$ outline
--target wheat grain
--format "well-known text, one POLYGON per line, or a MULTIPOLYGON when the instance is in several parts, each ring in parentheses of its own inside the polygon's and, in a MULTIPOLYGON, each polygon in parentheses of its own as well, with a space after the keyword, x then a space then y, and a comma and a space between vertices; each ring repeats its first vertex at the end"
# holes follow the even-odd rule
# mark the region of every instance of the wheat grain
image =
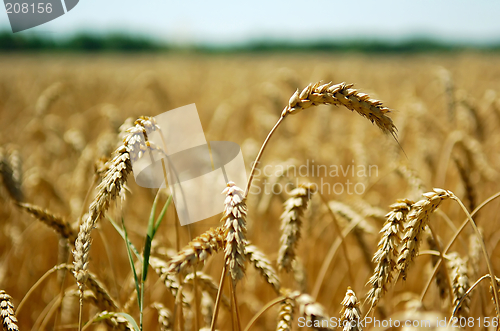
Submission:
POLYGON ((228 182, 227 187, 221 192, 227 196, 224 203, 224 215, 221 221, 223 224, 226 244, 224 249, 225 255, 225 261, 234 283, 244 277, 245 266, 246 226, 246 219, 247 207, 244 198, 244 191, 240 188, 236 186, 234 182, 228 182))
POLYGON ((301 91, 297 90, 292 96, 289 101, 289 105, 282 111, 282 117, 291 114, 297 113, 312 106, 316 106, 322 104, 342 105, 375 123, 383 132, 396 136, 396 129, 391 118, 386 115, 391 110, 383 105, 380 101, 370 98, 367 94, 361 93, 352 88, 353 84, 342 83, 334 85, 332 83, 322 84, 318 82, 314 84, 310 84, 301 91))
POLYGON ((160 331, 171 331, 173 330, 173 326, 172 315, 170 311, 163 304, 156 302, 152 304, 151 305, 152 308, 156 309, 156 310, 158 314, 158 321, 160 325, 160 331))
POLYGON ((401 240, 400 236, 403 230, 405 220, 414 201, 406 200, 399 200, 390 206, 391 210, 386 216, 387 219, 381 231, 381 238, 378 244, 378 249, 373 257, 373 261, 376 265, 373 274, 368 282, 372 286, 367 296, 366 301, 370 303, 371 307, 375 307, 387 291, 389 286, 393 280, 393 276, 397 262, 401 240))
POLYGON ((65 238, 72 244, 74 244, 77 235, 68 222, 64 220, 61 216, 55 214, 45 209, 45 210, 38 206, 27 203, 18 203, 17 205, 24 210, 30 214, 36 219, 37 219, 53 229, 60 235, 65 238))
POLYGON ((88 275, 88 259, 91 243, 91 232, 101 217, 103 217, 111 202, 119 195, 123 193, 123 187, 132 168, 131 161, 141 157, 144 152, 148 148, 145 144, 144 138, 147 132, 153 131, 157 128, 153 118, 142 117, 135 122, 135 126, 129 129, 122 145, 115 151, 115 155, 110 162, 111 165, 104 178, 97 188, 98 192, 89 208, 89 214, 85 220, 81 225, 75 244, 74 257, 74 275, 80 290, 83 290, 83 285, 88 275))
MULTIPOLYGON (((459 254, 454 252, 448 254, 449 260, 448 265, 450 269, 450 277, 452 282, 453 298, 454 307, 456 307, 469 288, 470 287, 468 274, 467 269, 467 262, 461 258, 459 254)), ((467 318, 469 314, 470 302, 470 298, 468 295, 462 302, 455 315, 460 318, 462 317, 467 318)))
POLYGON ((282 235, 280 241, 280 248, 278 254, 278 269, 283 269, 289 272, 292 270, 291 263, 295 259, 298 242, 300 235, 303 214, 307 207, 309 201, 316 188, 313 184, 302 184, 290 192, 290 198, 284 202, 284 211, 281 216, 282 221, 281 226, 282 235))
POLYGON ((270 261, 266 258, 265 254, 258 249, 255 245, 248 243, 246 247, 246 257, 254 266, 268 283, 272 286, 276 293, 279 294, 280 288, 280 281, 276 272, 272 267, 270 261))
POLYGON ((17 319, 14 312, 14 306, 12 302, 12 297, 5 292, 4 290, 0 290, 0 316, 2 321, 3 329, 6 331, 18 331, 19 329, 17 325, 17 319))
POLYGON ((343 331, 362 331, 361 317, 361 313, 359 307, 359 302, 353 290, 348 286, 346 294, 342 302, 341 301, 342 308, 340 312, 340 323, 343 328, 343 331))
POLYGON ((422 237, 423 231, 429 220, 430 215, 437 209, 443 200, 454 197, 453 193, 446 190, 435 188, 434 191, 422 194, 425 198, 413 204, 410 212, 407 216, 407 224, 405 228, 405 233, 400 254, 398 258, 398 268, 403 279, 406 280, 408 270, 419 250, 420 242, 422 237))
POLYGON ((185 271, 187 267, 192 267, 207 260, 210 255, 223 249, 225 246, 224 228, 222 227, 212 228, 195 238, 185 247, 169 260, 168 272, 173 273, 179 273, 185 271))

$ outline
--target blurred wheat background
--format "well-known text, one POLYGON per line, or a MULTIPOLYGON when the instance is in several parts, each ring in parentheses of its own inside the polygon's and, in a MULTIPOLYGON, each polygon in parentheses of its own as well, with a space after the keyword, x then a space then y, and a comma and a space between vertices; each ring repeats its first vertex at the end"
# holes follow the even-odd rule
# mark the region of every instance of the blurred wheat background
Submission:
MULTIPOLYGON (((384 102, 398 130, 398 142, 358 115, 340 106, 318 106, 287 118, 268 145, 260 165, 299 165, 377 166, 377 174, 370 177, 347 176, 285 176, 260 174, 253 186, 270 189, 270 183, 330 183, 361 182, 366 189, 361 195, 321 191, 343 231, 359 218, 357 229, 345 236, 348 260, 340 247, 329 264, 318 289, 317 280, 331 248, 340 237, 326 203, 317 195, 313 195, 303 219, 294 272, 278 271, 276 263, 280 246, 280 217, 287 192, 248 195, 247 238, 267 256, 279 276, 282 287, 314 295, 328 317, 338 317, 348 285, 362 303, 371 287, 367 284, 375 266, 372 261, 390 205, 398 199, 423 200, 422 194, 436 187, 453 191, 471 211, 499 190, 500 152, 500 60, 496 54, 466 52, 428 55, 372 55, 331 53, 251 55, 162 54, 158 55, 2 55, 0 61, 0 138, 3 184, 0 188, 0 288, 10 295, 15 308, 46 271, 61 263, 72 263, 71 245, 60 235, 15 204, 18 200, 38 206, 64 218, 77 234, 79 222, 96 193, 95 188, 101 177, 99 172, 120 142, 120 129, 142 115, 152 116, 191 103, 196 103, 207 140, 229 140, 241 145, 248 172, 261 144, 295 91, 317 81, 354 83, 356 89, 384 102)), ((453 309, 447 287, 433 283, 423 301, 419 298, 431 274, 436 257, 424 253, 437 248, 425 234, 420 253, 405 282, 401 279, 392 287, 373 312, 378 319, 400 316, 419 319, 449 318, 453 309)), ((78 288, 71 272, 63 270, 49 276, 33 291, 17 317, 20 330, 78 329, 78 296, 70 293, 78 288)), ((132 300, 135 290, 125 242, 105 217, 92 234, 93 242, 89 266, 121 310, 138 319, 138 304, 132 300)), ((156 191, 139 187, 130 175, 124 201, 113 202, 107 214, 118 222, 122 215, 132 244, 142 249, 149 215, 156 191)), ((193 224, 191 234, 182 226, 178 245, 175 230, 175 207, 170 206, 153 242, 152 255, 166 262, 193 237, 219 225, 220 216, 193 224)), ((244 328, 254 315, 277 295, 248 261, 246 274, 236 287, 241 322, 244 328)), ((469 224, 450 249, 465 261, 468 286, 489 272, 469 224)), ((152 268, 145 287, 144 330, 161 329, 154 303, 161 303, 172 312, 175 298, 152 268)), ((500 270, 498 200, 494 200, 473 217, 481 231, 495 271, 500 270)), ((429 220, 443 248, 467 216, 454 201, 444 201, 429 220)), ((496 316, 488 281, 484 281, 470 295, 467 317, 496 316)), ((222 253, 215 254, 197 268, 218 283, 224 259, 222 253)), ((199 327, 209 325, 214 296, 199 292, 199 327)), ((254 330, 276 330, 279 304, 264 313, 256 322, 254 330)), ((231 330, 231 313, 221 305, 217 329, 231 330)), ((84 323, 101 311, 90 301, 85 301, 83 311, 84 323)), ((191 314, 183 315, 186 330, 196 330, 191 314)), ((292 329, 298 329, 297 318, 302 314, 296 306, 292 329)), ((111 326, 98 321, 90 329, 105 329, 111 326)), ((364 316, 370 304, 359 305, 364 316)), ((159 201, 162 206, 168 195, 162 194, 159 201)), ((184 292, 192 294, 192 288, 186 285, 184 292)), ((230 298, 228 285, 223 293, 230 298)), ((484 329, 477 324, 470 329, 484 329)))

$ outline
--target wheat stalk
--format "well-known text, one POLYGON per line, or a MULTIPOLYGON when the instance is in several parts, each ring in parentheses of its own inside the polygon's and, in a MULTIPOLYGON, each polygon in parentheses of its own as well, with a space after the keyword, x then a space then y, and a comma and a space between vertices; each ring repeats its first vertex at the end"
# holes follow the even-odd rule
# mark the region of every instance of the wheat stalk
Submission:
POLYGON ((341 317, 340 319, 340 323, 343 328, 343 331, 362 331, 361 317, 361 313, 359 307, 359 302, 353 290, 348 286, 346 294, 342 302, 341 301, 342 308, 340 312, 341 317))
POLYGON ((265 254, 258 249, 255 245, 248 243, 246 247, 246 257, 254 266, 259 272, 266 281, 268 283, 272 286, 276 293, 279 294, 280 292, 280 281, 276 272, 272 267, 270 261, 266 258, 265 254))
POLYGON ((308 202, 315 191, 315 186, 311 184, 302 184, 290 192, 291 197, 284 202, 284 211, 281 216, 282 221, 281 226, 282 235, 280 241, 280 246, 277 263, 280 270, 283 269, 289 272, 292 270, 291 262, 295 259, 297 246, 300 235, 303 214, 307 208, 308 202))
POLYGON ((454 252, 448 254, 449 260, 448 265, 450 269, 450 277, 452 282, 453 298, 454 307, 457 307, 460 301, 460 306, 456 312, 456 316, 459 318, 463 317, 467 318, 469 314, 470 300, 469 296, 465 297, 463 301, 462 299, 470 287, 467 266, 467 262, 461 258, 459 254, 454 252))
POLYGON ((60 235, 65 238, 73 245, 77 236, 75 232, 71 227, 71 225, 60 216, 53 213, 48 210, 32 204, 26 203, 18 203, 17 205, 37 219, 53 229, 60 235))
POLYGON ((446 190, 435 188, 434 191, 422 194, 425 198, 412 205, 412 209, 407 216, 407 224, 400 254, 398 258, 398 268, 403 279, 406 280, 408 270, 419 250, 420 242, 422 237, 423 231, 429 220, 430 215, 437 209, 443 200, 453 198, 454 196, 452 192, 446 190))
POLYGON ((14 312, 14 306, 12 302, 12 297, 5 292, 4 290, 0 290, 0 315, 2 322, 3 330, 8 331, 19 331, 17 324, 17 319, 14 312))
POLYGON ((234 283, 244 277, 245 266, 246 226, 246 219, 247 207, 244 198, 244 191, 235 185, 235 183, 230 181, 222 193, 226 195, 223 217, 221 220, 223 223, 226 244, 224 249, 225 255, 225 262, 233 280, 234 283))
POLYGON ((84 222, 80 225, 80 229, 75 243, 74 258, 74 270, 73 272, 80 290, 83 291, 83 287, 88 276, 88 260, 91 243, 91 230, 96 227, 97 223, 104 215, 110 204, 119 195, 123 193, 123 188, 126 182, 127 177, 132 170, 132 161, 142 156, 148 148, 145 143, 144 138, 147 133, 157 128, 153 118, 146 117, 142 117, 135 122, 135 126, 129 129, 128 134, 125 138, 122 145, 115 151, 115 155, 111 161, 109 169, 106 173, 104 178, 97 188, 98 192, 90 206, 88 215, 84 222))
POLYGON ((225 239, 224 235, 225 229, 222 227, 212 228, 192 240, 169 261, 168 272, 173 273, 179 273, 184 271, 189 267, 193 267, 202 262, 206 261, 210 255, 225 248, 225 239))
POLYGON ((401 236, 403 229, 405 220, 411 208, 413 201, 404 199, 398 201, 390 206, 391 210, 386 216, 387 219, 381 231, 381 238, 378 244, 378 249, 373 257, 373 261, 376 265, 373 274, 368 282, 372 286, 365 301, 370 303, 372 308, 374 308, 387 291, 389 286, 393 280, 393 276, 396 266, 399 253, 399 248, 401 241, 401 236))

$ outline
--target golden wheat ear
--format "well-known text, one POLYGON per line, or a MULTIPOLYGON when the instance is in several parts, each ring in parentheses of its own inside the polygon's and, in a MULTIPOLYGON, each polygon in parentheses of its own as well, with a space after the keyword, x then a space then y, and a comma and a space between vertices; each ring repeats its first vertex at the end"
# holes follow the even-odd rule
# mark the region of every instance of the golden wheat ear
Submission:
POLYGON ((399 200, 390 206, 391 210, 386 216, 387 220, 380 232, 381 238, 378 244, 378 249, 373 257, 373 261, 376 265, 373 274, 368 282, 371 286, 365 301, 370 303, 372 309, 376 307, 381 298, 384 296, 393 280, 396 267, 400 244, 406 218, 414 201, 406 200, 399 200))
POLYGON ((278 254, 278 269, 283 269, 288 272, 292 271, 292 261, 295 259, 297 246, 299 241, 303 215, 307 207, 312 195, 315 191, 315 186, 310 184, 303 184, 296 188, 290 193, 290 197, 284 204, 284 210, 281 216, 282 221, 281 226, 282 235, 280 239, 280 248, 278 254))
POLYGON ((14 312, 14 306, 12 302, 12 297, 5 292, 4 290, 0 290, 0 317, 2 321, 3 329, 6 331, 19 331, 17 324, 18 322, 14 312))

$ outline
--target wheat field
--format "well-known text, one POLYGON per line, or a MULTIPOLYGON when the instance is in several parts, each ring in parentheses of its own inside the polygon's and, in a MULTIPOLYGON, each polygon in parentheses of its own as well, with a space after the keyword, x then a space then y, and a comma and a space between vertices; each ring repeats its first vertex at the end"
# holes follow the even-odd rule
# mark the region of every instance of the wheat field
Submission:
MULTIPOLYGON (((430 320, 432 329, 447 327, 435 322, 456 316, 455 326, 473 330, 496 329, 499 282, 490 275, 500 273, 498 201, 500 165, 500 60, 495 54, 462 53, 424 55, 296 54, 215 55, 177 54, 155 55, 0 55, 0 309, 4 330, 78 330, 80 321, 85 330, 135 329, 128 315, 144 330, 209 330, 213 321, 217 330, 267 330, 332 329, 330 321, 355 322, 365 317, 382 320, 430 320), (156 219, 169 197, 169 192, 138 187, 128 167, 137 146, 122 139, 153 124, 149 117, 192 103, 196 104, 207 141, 234 141, 241 146, 248 174, 269 131, 282 119, 262 154, 247 197, 244 187, 227 186, 225 213, 185 227, 177 226, 175 206, 171 203, 151 243, 150 266, 144 284, 133 277, 142 278, 145 240, 153 202, 157 201, 156 219), (122 218, 131 244, 125 244, 122 218), (142 309, 136 301, 142 291, 142 309)), ((354 323, 336 328, 346 330, 383 330, 404 327, 354 323)))

